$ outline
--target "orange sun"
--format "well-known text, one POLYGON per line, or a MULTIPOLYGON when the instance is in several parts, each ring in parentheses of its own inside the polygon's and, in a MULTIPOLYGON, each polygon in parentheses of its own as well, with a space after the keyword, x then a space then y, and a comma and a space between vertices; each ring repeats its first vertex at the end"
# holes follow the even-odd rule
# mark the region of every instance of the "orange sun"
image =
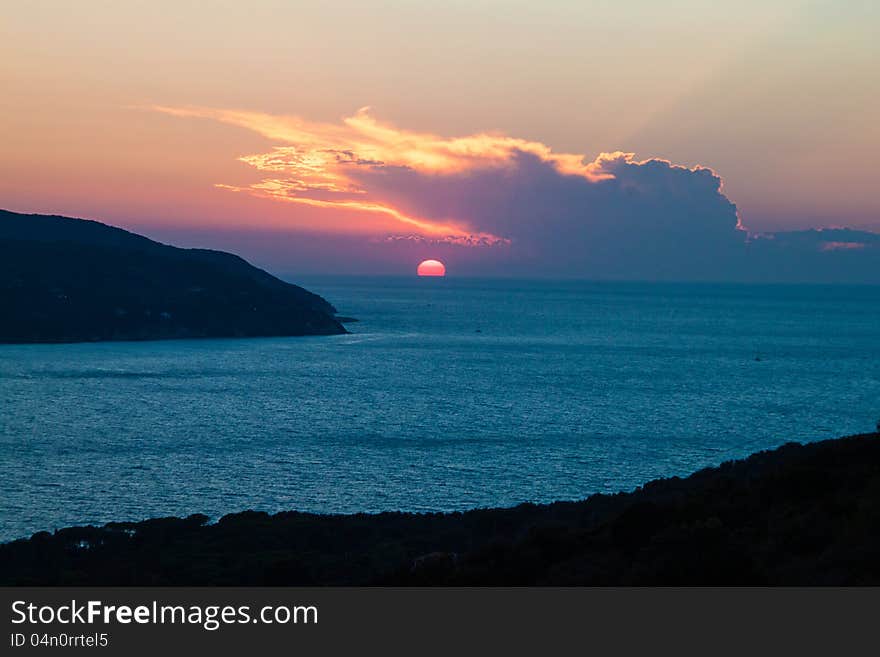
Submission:
POLYGON ((437 260, 430 259, 422 261, 418 266, 417 271, 418 276, 423 277, 441 277, 445 276, 446 270, 445 265, 437 260))

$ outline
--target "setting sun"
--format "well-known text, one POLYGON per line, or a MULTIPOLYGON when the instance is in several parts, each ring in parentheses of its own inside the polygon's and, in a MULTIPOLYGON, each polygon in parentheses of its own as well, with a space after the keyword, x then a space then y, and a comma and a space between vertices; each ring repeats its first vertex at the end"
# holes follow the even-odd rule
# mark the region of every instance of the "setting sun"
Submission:
POLYGON ((446 272, 445 264, 437 260, 430 259, 422 261, 418 266, 417 271, 418 276, 423 277, 444 277, 446 272))

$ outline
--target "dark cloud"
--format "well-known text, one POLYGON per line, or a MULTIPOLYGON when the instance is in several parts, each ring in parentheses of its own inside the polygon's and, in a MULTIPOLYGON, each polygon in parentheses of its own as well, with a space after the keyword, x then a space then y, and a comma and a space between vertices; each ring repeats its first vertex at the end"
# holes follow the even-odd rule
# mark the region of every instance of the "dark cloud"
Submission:
MULTIPOLYGON (((239 158, 269 177, 245 187, 219 186, 276 201, 323 209, 329 218, 347 212, 363 223, 380 216, 386 222, 366 236, 290 238, 288 256, 299 265, 332 271, 344 267, 361 266, 365 272, 407 271, 420 257, 444 257, 452 274, 501 275, 683 280, 843 280, 880 282, 879 248, 874 234, 836 229, 753 235, 739 221, 736 205, 723 193, 721 178, 709 168, 678 166, 661 159, 636 160, 632 154, 616 152, 591 160, 572 153, 557 153, 545 144, 488 132, 452 138, 406 130, 375 120, 366 107, 339 124, 314 123, 295 117, 203 108, 156 108, 175 115, 203 117, 248 128, 286 145, 239 158)), ((337 231, 355 228, 338 219, 337 231)))
POLYGON ((748 234, 739 229, 736 208, 720 191, 721 180, 709 169, 685 169, 657 159, 639 163, 623 155, 596 161, 614 178, 592 181, 580 176, 562 174, 551 164, 527 153, 518 153, 511 166, 467 172, 461 175, 429 176, 407 168, 374 169, 357 173, 363 184, 407 211, 431 218, 462 217, 475 229, 509 238, 510 268, 542 274, 630 277, 674 277, 679 275, 710 274, 720 258, 730 260, 745 242, 748 234))
POLYGON ((362 183, 406 210, 429 218, 464 217, 476 229, 510 238, 504 257, 480 249, 460 256, 467 271, 477 273, 606 278, 683 280, 820 281, 880 282, 880 235, 841 228, 783 233, 751 234, 741 225, 736 206, 724 194, 720 177, 709 168, 684 168, 659 159, 637 162, 627 155, 604 156, 595 162, 614 177, 597 181, 560 173, 553 165, 529 153, 518 153, 512 165, 454 175, 430 176, 405 167, 375 168, 358 173, 362 183))

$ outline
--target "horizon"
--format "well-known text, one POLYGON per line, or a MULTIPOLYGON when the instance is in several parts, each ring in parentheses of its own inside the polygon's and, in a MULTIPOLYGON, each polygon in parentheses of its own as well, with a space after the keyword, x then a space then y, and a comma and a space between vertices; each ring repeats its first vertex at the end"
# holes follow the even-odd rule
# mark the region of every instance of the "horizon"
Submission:
POLYGON ((35 2, 11 12, 1 75, 9 102, 0 107, 0 134, 7 146, 0 158, 0 204, 16 211, 84 216, 176 244, 232 250, 268 269, 387 274, 433 257, 468 275, 598 278, 795 280, 880 283, 880 197, 873 193, 870 157, 880 146, 874 118, 880 111, 880 84, 871 72, 880 50, 871 28, 880 24, 880 7, 857 0, 841 3, 795 0, 737 3, 734 21, 721 21, 722 9, 684 0, 659 12, 649 1, 621 4, 560 2, 539 12, 525 3, 506 3, 502 22, 495 2, 429 7, 399 2, 366 11, 355 2, 345 8, 350 21, 334 21, 329 8, 288 6, 266 1, 243 8, 235 2, 217 5, 206 22, 196 7, 176 7, 174 25, 165 20, 165 4, 147 7, 35 2), (620 51, 611 50, 620 31, 639 35, 620 51), (837 227, 841 236, 828 238, 817 230, 837 227), (169 41, 161 53, 153 47, 157 39, 169 41), (364 38, 372 29, 383 42, 364 38))
MULTIPOLYGON (((493 280, 558 282, 676 284, 797 286, 872 287, 880 286, 880 275, 873 280, 829 280, 823 272, 816 278, 763 278, 759 277, 721 278, 644 278, 608 275, 604 277, 600 275, 587 276, 574 273, 567 274, 539 272, 496 272, 488 271, 477 273, 467 271, 463 274, 447 270, 442 277, 458 280, 493 280)), ((261 261, 259 252, 251 254, 237 248, 238 242, 234 241, 224 248, 208 235, 206 243, 175 243, 176 232, 151 231, 147 230, 143 232, 85 217, 69 217, 64 215, 16 212, 5 208, 0 208, 0 213, 4 212, 24 216, 31 214, 35 216, 56 217, 78 221, 94 222, 111 228, 124 230, 132 234, 146 237, 158 243, 183 249, 207 249, 237 255, 283 280, 294 283, 303 279, 361 278, 366 279, 401 279, 420 278, 416 272, 417 261, 402 264, 394 263, 394 269, 383 271, 329 271, 320 269, 288 269, 284 263, 280 265, 261 261)), ((842 230, 835 228, 826 230, 842 230)))

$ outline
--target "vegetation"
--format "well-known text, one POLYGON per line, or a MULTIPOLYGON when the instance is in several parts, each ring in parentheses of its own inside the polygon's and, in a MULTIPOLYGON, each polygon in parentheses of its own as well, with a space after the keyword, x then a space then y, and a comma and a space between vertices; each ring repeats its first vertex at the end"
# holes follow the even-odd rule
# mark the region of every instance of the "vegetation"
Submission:
POLYGON ((654 585, 717 584, 827 585, 880 584, 880 434, 867 434, 803 445, 793 443, 687 476, 655 481, 631 493, 593 496, 585 501, 445 514, 314 515, 292 512, 275 514, 248 512, 225 516, 214 525, 201 515, 66 529, 0 545, 0 585, 654 585))
POLYGON ((335 309, 320 296, 280 280, 233 255, 212 250, 175 248, 98 222, 43 215, 23 215, 0 210, 0 342, 63 342, 210 337, 278 336, 345 333, 345 329, 334 317, 335 309))

